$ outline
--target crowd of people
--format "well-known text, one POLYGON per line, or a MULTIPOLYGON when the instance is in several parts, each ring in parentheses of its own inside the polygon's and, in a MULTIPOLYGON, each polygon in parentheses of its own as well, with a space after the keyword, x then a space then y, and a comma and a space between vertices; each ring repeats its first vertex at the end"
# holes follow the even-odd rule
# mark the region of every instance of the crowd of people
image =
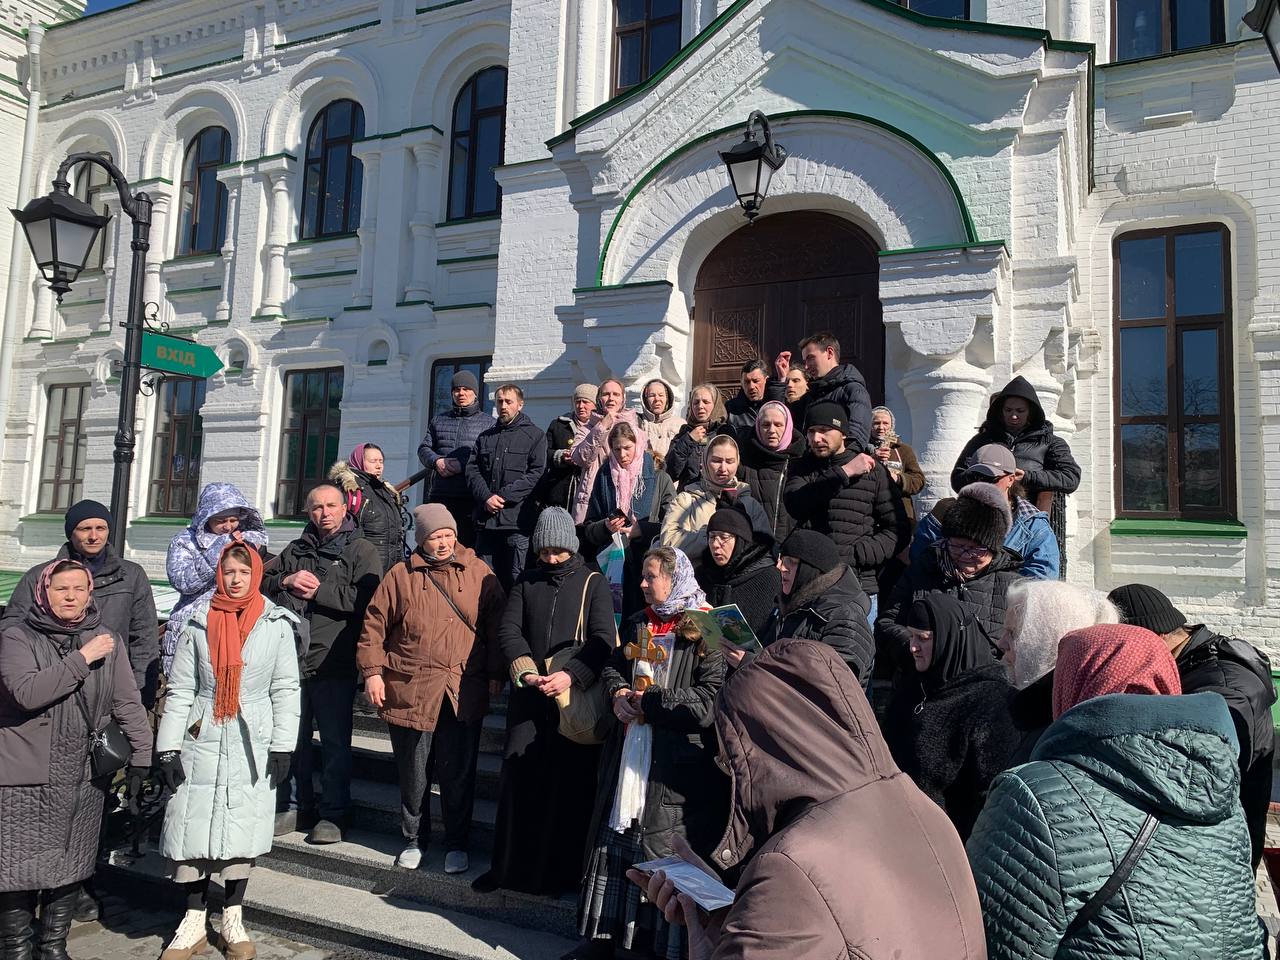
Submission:
POLYGON ((526 414, 520 385, 498 385, 489 417, 473 374, 454 376, 451 408, 434 418, 417 452, 431 479, 406 537, 404 497, 384 479, 384 451, 362 442, 307 494, 305 530, 276 551, 258 510, 230 483, 208 484, 189 527, 171 542, 167 573, 181 597, 161 633, 143 570, 111 552, 109 511, 90 500, 68 510, 64 550, 25 574, 0 622, 0 960, 62 960, 71 919, 96 911, 91 882, 106 788, 115 779, 135 799, 148 776, 169 792, 159 846, 188 902, 162 960, 188 960, 213 942, 235 960, 255 955, 240 913, 253 864, 281 834, 301 830, 313 845, 342 841, 351 822, 353 712, 360 690, 386 723, 399 781, 403 845, 394 864, 420 870, 431 836, 430 785, 439 784, 445 873, 467 873, 481 725, 494 699, 509 691, 493 858, 473 888, 579 897, 577 960, 804 957, 1000 958, 1263 957, 1265 936, 1253 903, 1253 875, 1261 858, 1274 752, 1270 665, 1252 645, 1191 622, 1155 587, 1129 583, 1106 595, 1064 581, 1061 513, 1081 471, 1020 376, 996 394, 950 477, 955 496, 917 510, 925 479, 914 453, 830 334, 814 335, 773 361, 746 363, 736 395, 699 383, 681 402, 662 379, 641 384, 634 409, 620 380, 581 385, 545 431, 526 414), (732 906, 707 914, 663 871, 639 872, 634 865, 675 854, 733 889, 732 906), (759 644, 730 642, 691 613, 734 604, 759 644), (220 930, 212 932, 206 895, 216 873, 227 892, 220 930))

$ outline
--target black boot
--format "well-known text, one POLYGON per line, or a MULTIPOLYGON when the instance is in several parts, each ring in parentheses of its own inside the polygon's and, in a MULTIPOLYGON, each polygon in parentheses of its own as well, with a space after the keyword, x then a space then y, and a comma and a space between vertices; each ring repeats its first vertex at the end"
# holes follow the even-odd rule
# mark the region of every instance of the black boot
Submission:
POLYGON ((100 915, 100 907, 91 886, 91 881, 86 881, 76 892, 76 898, 73 913, 73 919, 78 922, 92 922, 98 920, 100 915))
POLYGON ((34 892, 19 891, 0 893, 0 960, 31 960, 33 949, 32 937, 33 929, 32 925, 35 902, 34 892))
POLYGON ((66 941, 71 925, 78 895, 81 888, 80 883, 46 891, 43 895, 40 916, 40 931, 37 941, 36 960, 70 960, 66 947, 66 941))

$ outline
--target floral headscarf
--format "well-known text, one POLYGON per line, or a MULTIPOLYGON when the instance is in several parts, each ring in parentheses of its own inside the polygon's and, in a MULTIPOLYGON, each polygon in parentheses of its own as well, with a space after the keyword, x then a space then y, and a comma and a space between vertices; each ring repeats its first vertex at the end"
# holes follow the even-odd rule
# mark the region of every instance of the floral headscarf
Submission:
POLYGON ((703 608, 707 606, 707 599, 696 578, 692 564, 686 554, 681 549, 671 548, 676 558, 676 568, 672 578, 672 591, 666 600, 651 607, 654 613, 665 620, 669 620, 685 610, 703 608))
POLYGON ((93 607, 93 593, 94 583, 93 574, 85 564, 77 560, 65 558, 52 561, 43 568, 34 589, 34 598, 36 606, 45 614, 59 624, 71 627, 82 623, 93 607), (73 620, 67 621, 57 616, 52 609, 48 596, 48 591, 53 577, 60 573, 76 569, 84 571, 88 579, 89 599, 79 616, 73 620))

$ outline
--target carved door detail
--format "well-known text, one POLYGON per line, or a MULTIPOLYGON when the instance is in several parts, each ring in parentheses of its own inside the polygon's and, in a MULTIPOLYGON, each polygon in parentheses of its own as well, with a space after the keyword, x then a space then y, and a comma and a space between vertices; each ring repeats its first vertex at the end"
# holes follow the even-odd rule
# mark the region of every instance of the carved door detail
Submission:
POLYGON ((767 216, 734 232, 711 253, 699 271, 695 289, 694 382, 708 380, 736 394, 742 363, 757 356, 769 363, 779 350, 789 349, 798 355, 797 345, 804 336, 829 329, 842 341, 842 359, 856 364, 865 376, 874 402, 883 398, 884 334, 878 292, 878 249, 865 232, 850 222, 826 213, 798 212, 767 216))

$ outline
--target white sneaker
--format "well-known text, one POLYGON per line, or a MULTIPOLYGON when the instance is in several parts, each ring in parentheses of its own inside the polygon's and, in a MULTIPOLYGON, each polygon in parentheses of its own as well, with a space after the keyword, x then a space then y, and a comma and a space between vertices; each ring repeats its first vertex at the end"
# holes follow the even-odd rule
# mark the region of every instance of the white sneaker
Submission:
POLYGON ((418 844, 414 842, 405 847, 396 858, 395 865, 407 869, 414 870, 418 868, 421 862, 422 856, 422 852, 418 844))
POLYGON ((444 868, 445 874, 456 874, 465 873, 469 868, 469 857, 466 851, 458 850, 446 852, 444 868))
POLYGON ((225 907, 222 914, 221 937, 224 953, 228 960, 253 960, 256 956, 256 948, 243 924, 243 907, 238 905, 225 907))
POLYGON ((207 948, 207 912, 203 910, 189 910, 185 914, 174 936, 163 952, 161 960, 189 960, 194 955, 201 952, 207 948))

